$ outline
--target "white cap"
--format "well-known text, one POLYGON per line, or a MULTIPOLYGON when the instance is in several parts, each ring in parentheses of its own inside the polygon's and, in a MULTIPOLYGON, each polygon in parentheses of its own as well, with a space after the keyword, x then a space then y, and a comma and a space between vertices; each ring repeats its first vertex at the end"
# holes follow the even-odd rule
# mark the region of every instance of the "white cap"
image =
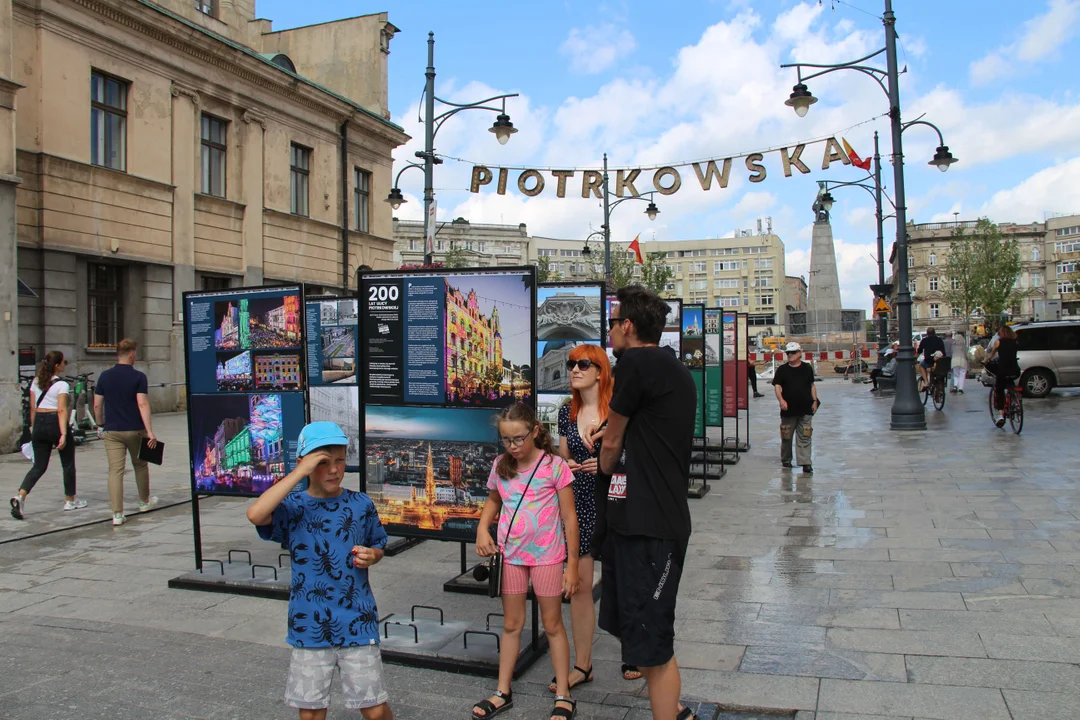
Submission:
POLYGON ((892 348, 885 348, 884 355, 887 355, 886 356, 895 354, 897 352, 892 348))
POLYGON ((788 343, 785 347, 785 352, 788 353, 798 352, 801 351, 801 347, 799 343, 793 341, 788 343))

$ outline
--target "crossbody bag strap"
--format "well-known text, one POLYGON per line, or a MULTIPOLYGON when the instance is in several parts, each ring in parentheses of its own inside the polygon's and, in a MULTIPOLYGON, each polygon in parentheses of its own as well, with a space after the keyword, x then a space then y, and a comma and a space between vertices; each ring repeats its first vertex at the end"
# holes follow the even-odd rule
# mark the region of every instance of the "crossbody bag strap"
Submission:
POLYGON ((43 390, 40 393, 35 404, 35 407, 40 407, 42 400, 51 388, 55 383, 55 378, 50 380, 50 381, 47 387, 43 390))
POLYGON ((517 514, 523 502, 525 494, 529 488, 537 470, 546 457, 547 453, 545 451, 541 458, 535 465, 518 502, 507 528, 507 532, 503 544, 508 540, 511 529, 517 514))

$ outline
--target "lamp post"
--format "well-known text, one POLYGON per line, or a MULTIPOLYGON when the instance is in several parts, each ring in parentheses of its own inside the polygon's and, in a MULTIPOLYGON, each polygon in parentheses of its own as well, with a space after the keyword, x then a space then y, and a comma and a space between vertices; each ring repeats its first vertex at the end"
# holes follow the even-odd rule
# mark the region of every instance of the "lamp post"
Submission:
POLYGON ((425 150, 414 153, 423 163, 409 163, 397 173, 392 189, 385 200, 396 211, 405 201, 399 186, 399 180, 402 173, 411 168, 423 168, 425 177, 424 196, 425 264, 432 264, 433 245, 428 241, 432 234, 430 211, 434 199, 433 180, 434 165, 444 162, 435 154, 434 143, 435 136, 446 120, 460 111, 478 109, 497 113, 497 117, 489 131, 493 133, 500 144, 506 144, 512 134, 517 132, 506 112, 506 98, 518 97, 518 93, 502 94, 471 103, 460 104, 444 100, 435 96, 434 33, 429 31, 428 46, 428 64, 425 75, 424 110, 425 150), (435 114, 435 102, 451 108, 439 114, 435 114), (501 107, 487 106, 492 102, 501 100, 501 107))
POLYGON ((650 221, 654 220, 660 211, 654 203, 655 191, 650 191, 637 195, 630 195, 626 197, 619 197, 613 202, 609 199, 615 195, 609 191, 608 159, 607 154, 603 154, 603 162, 602 185, 603 191, 603 210, 604 222, 601 227, 604 244, 605 279, 611 281, 610 223, 610 215, 619 204, 631 200, 638 200, 648 202, 645 212, 650 221))
MULTIPOLYGON (((897 275, 898 289, 897 309, 900 343, 896 376, 896 394, 891 413, 891 430, 922 430, 926 428, 925 411, 919 400, 915 380, 911 306, 907 267, 908 247, 906 228, 906 201, 903 164, 902 132, 912 125, 919 124, 937 128, 930 123, 920 120, 904 124, 901 118, 896 47, 896 19, 892 9, 892 0, 884 0, 885 10, 882 18, 885 34, 885 47, 862 58, 850 62, 832 65, 804 63, 785 64, 780 67, 796 67, 798 80, 786 103, 802 118, 817 100, 807 88, 805 81, 839 70, 856 70, 873 79, 888 97, 892 142, 895 194, 894 202, 896 222, 898 271, 897 275), (881 54, 885 54, 886 70, 862 64, 881 54), (811 68, 817 71, 804 76, 802 68, 811 68)), ((945 172, 956 160, 945 145, 938 129, 940 143, 930 164, 945 172)))

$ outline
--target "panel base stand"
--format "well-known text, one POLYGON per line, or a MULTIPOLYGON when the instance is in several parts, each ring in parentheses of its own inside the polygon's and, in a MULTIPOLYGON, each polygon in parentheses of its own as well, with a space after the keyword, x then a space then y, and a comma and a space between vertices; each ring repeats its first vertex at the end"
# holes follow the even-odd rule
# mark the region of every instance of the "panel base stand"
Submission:
POLYGON ((742 441, 738 441, 734 438, 725 438, 723 447, 725 451, 743 452, 747 452, 751 449, 749 443, 742 441))
POLYGON ((254 564, 249 561, 223 561, 212 559, 204 559, 202 571, 197 569, 169 580, 168 588, 233 594, 288 601, 290 591, 291 571, 287 553, 279 558, 278 566, 254 564))
POLYGON ((389 557, 393 557, 423 542, 424 538, 408 537, 398 537, 390 540, 384 549, 385 556, 389 557))
MULTIPOLYGON (((687 497, 693 499, 701 499, 711 490, 711 486, 706 482, 703 481, 699 484, 691 483, 687 491, 687 497)), ((727 473, 721 472, 720 477, 722 476, 727 473)))

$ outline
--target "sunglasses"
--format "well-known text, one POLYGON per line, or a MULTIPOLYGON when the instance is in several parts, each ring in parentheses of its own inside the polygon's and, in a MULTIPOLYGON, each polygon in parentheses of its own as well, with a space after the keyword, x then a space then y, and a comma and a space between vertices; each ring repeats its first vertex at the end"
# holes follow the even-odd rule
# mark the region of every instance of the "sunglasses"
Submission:
POLYGON ((794 350, 792 351, 786 351, 787 356, 788 355, 792 355, 797 354, 802 351, 798 350, 794 350))
POLYGON ((608 318, 609 329, 613 329, 617 325, 622 322, 626 318, 621 318, 615 317, 617 318, 608 318))
POLYGON ((566 362, 566 367, 568 371, 572 371, 576 365, 577 369, 584 371, 595 365, 590 359, 581 359, 579 360, 570 360, 566 362))

